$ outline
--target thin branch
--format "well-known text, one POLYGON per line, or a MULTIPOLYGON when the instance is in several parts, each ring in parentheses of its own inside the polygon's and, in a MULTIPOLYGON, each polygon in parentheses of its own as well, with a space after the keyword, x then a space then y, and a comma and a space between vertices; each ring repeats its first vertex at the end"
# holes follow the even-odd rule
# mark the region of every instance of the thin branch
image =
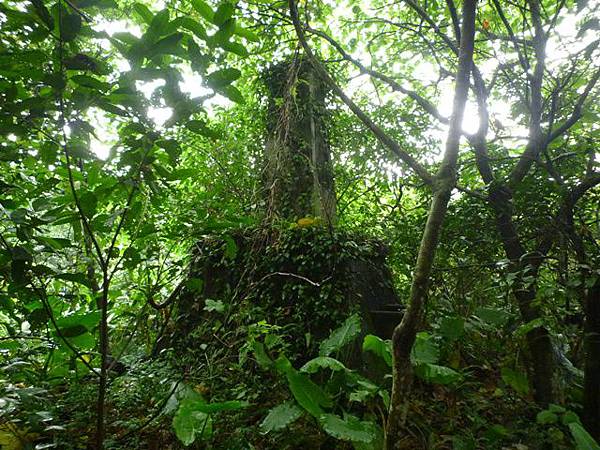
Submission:
POLYGON ((600 68, 594 74, 586 86, 582 94, 580 95, 571 115, 559 126, 554 130, 549 132, 546 141, 547 145, 562 135, 572 127, 581 117, 584 103, 592 90, 600 78, 600 68))
POLYGON ((449 121, 449 119, 441 114, 437 108, 430 102, 415 91, 407 89, 402 86, 392 78, 375 70, 365 67, 362 63, 354 58, 345 51, 341 45, 328 35, 322 31, 313 29, 309 27, 306 31, 321 37, 331 44, 340 54, 344 59, 350 62, 358 68, 363 73, 365 73, 389 85, 393 91, 398 91, 408 96, 414 100, 428 113, 446 125, 449 121))
POLYGON ((383 130, 373 122, 371 118, 348 97, 333 79, 315 56, 307 42, 303 29, 299 21, 297 6, 295 0, 289 0, 290 12, 298 38, 307 56, 323 78, 337 95, 360 120, 372 131, 379 141, 392 151, 397 156, 409 166, 425 183, 430 184, 433 182, 433 177, 425 167, 420 164, 417 160, 401 148, 398 142, 393 139, 383 130))

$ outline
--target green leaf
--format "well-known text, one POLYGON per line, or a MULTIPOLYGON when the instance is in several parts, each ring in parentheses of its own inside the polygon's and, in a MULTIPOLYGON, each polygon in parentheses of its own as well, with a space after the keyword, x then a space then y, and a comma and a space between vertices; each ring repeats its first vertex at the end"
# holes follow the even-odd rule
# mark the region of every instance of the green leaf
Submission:
POLYGON ((209 138, 216 139, 220 137, 220 134, 213 130, 207 127, 206 122, 199 120, 191 120, 186 123, 186 126, 189 130, 202 135, 209 138))
POLYGON ((57 277, 55 278, 80 284, 85 286, 91 288, 90 282, 86 275, 82 273, 62 273, 55 276, 57 277))
POLYGON ((484 307, 478 307, 473 314, 486 324, 498 327, 503 327, 507 323, 510 318, 510 314, 505 311, 499 309, 484 307))
POLYGON ((319 417, 323 412, 322 407, 330 407, 333 405, 330 397, 317 385, 304 374, 297 371, 292 367, 288 367, 286 374, 289 387, 298 404, 308 411, 312 416, 319 417))
POLYGON ((156 41, 159 37, 169 33, 171 29, 169 25, 169 9, 163 9, 163 10, 155 14, 149 26, 142 39, 146 44, 151 45, 156 41))
POLYGON ((254 340, 251 344, 256 361, 259 365, 265 369, 269 369, 269 368, 273 367, 274 363, 268 355, 266 351, 263 343, 254 340))
POLYGON ((83 326, 89 331, 93 331, 99 323, 101 315, 101 311, 92 311, 92 312, 80 314, 73 314, 63 317, 56 319, 57 326, 61 329, 66 329, 78 326, 83 326))
POLYGON ((248 406, 247 402, 235 400, 236 401, 231 401, 208 403, 198 401, 194 408, 198 411, 208 414, 224 411, 236 410, 244 408, 248 406))
POLYGON ((539 412, 536 416, 536 423, 544 425, 549 424, 553 424, 558 422, 558 416, 554 413, 548 410, 546 410, 539 412))
POLYGON ((151 23, 154 17, 154 15, 149 9, 146 5, 139 3, 135 3, 133 6, 134 11, 136 12, 138 16, 144 20, 147 24, 151 23))
POLYGON ((235 34, 244 38, 249 41, 255 42, 259 42, 261 40, 260 39, 257 34, 252 31, 245 28, 244 28, 238 24, 236 24, 235 30, 235 34))
POLYGON ((199 13, 201 17, 210 22, 213 22, 214 16, 214 12, 210 6, 206 2, 202 0, 192 0, 192 7, 199 13))
POLYGON ((71 241, 68 239, 55 237, 43 236, 36 236, 35 239, 45 245, 55 250, 60 250, 67 247, 71 246, 71 241))
POLYGON ((347 370, 343 363, 333 358, 325 356, 319 356, 309 361, 300 368, 300 371, 306 373, 315 373, 320 370, 318 369, 327 368, 333 371, 347 370))
POLYGON ((227 21, 231 18, 235 10, 234 5, 228 2, 225 2, 220 4, 214 14, 212 21, 214 24, 220 27, 227 21))
POLYGON ((391 344, 374 335, 366 335, 363 341, 362 351, 370 351, 374 353, 385 361, 388 366, 392 367, 392 361, 391 344))
POLYGON ((418 333, 410 356, 412 363, 416 365, 423 364, 434 364, 438 362, 440 354, 439 349, 432 336, 426 332, 418 333))
POLYGON ((510 386, 521 395, 526 396, 529 392, 529 385, 528 381, 527 376, 523 374, 506 367, 501 368, 501 375, 502 379, 506 384, 510 386))
POLYGON ((561 421, 563 425, 567 425, 571 423, 580 423, 580 420, 578 416, 574 412, 570 411, 566 411, 563 416, 561 420, 561 421))
MULTIPOLYGON (((250 54, 249 53, 245 47, 241 44, 236 42, 224 42, 221 46, 221 47, 229 52, 233 53, 242 57, 246 57, 250 54)), ((237 100, 231 99, 235 101, 237 100)))
POLYGON ((434 364, 426 363, 424 364, 419 364, 415 369, 415 373, 424 380, 431 383, 444 385, 454 383, 459 381, 462 379, 462 375, 451 368, 434 364))
POLYGON ((266 433, 283 429, 296 420, 302 415, 303 411, 294 402, 286 402, 271 409, 265 419, 261 422, 260 427, 261 431, 266 433))
POLYGON ((200 23, 193 19, 189 17, 178 17, 171 22, 172 26, 184 28, 194 33, 198 37, 203 40, 207 40, 208 36, 207 35, 206 30, 200 23))
POLYGON ((93 77, 86 75, 76 75, 72 77, 71 76, 71 80, 81 86, 90 88, 95 89, 101 91, 108 91, 111 87, 110 83, 104 82, 93 77))
POLYGON ((537 318, 533 320, 520 326, 515 330, 514 335, 520 337, 520 336, 524 336, 536 328, 538 328, 544 326, 544 320, 541 318, 537 318))
POLYGON ((45 6, 42 0, 30 0, 34 8, 35 12, 38 16, 43 22, 50 31, 54 28, 54 22, 48 10, 45 6))
POLYGON ((222 301, 209 299, 205 299, 205 306, 203 309, 210 312, 215 311, 221 313, 225 311, 225 305, 222 301))
POLYGON ((90 217, 94 216, 97 210, 98 200, 96 196, 93 192, 87 191, 79 196, 79 203, 82 211, 85 216, 90 217))
POLYGON ((152 45, 149 55, 154 56, 164 54, 178 55, 183 53, 183 48, 179 45, 184 35, 183 33, 174 33, 159 40, 159 41, 152 45))
POLYGON ((60 37, 66 42, 72 41, 76 38, 82 27, 82 21, 81 16, 75 13, 72 14, 66 13, 63 7, 61 17, 59 21, 60 29, 60 37))
POLYGON ((218 45, 222 46, 228 42, 231 37, 234 33, 235 29, 235 19, 230 19, 221 24, 216 34, 212 37, 212 41, 218 45))
POLYGON ((230 84, 241 76, 241 72, 237 69, 233 68, 225 68, 213 72, 206 77, 206 81, 209 86, 214 89, 220 89, 230 84))
POLYGON ((245 102, 244 98, 241 93, 235 86, 229 85, 230 86, 225 86, 221 91, 222 94, 229 99, 239 104, 244 104, 245 102))
POLYGON ((600 446, 586 430, 578 423, 573 422, 568 424, 569 429, 575 441, 576 445, 576 450, 600 450, 600 446))
POLYGON ((444 337, 450 341, 454 341, 459 339, 463 336, 464 332, 464 319, 460 317, 444 317, 440 324, 439 333, 444 337))
POLYGON ((235 259, 238 253, 238 247, 235 241, 232 237, 228 235, 224 235, 225 246, 224 255, 227 259, 231 260, 235 259))
POLYGON ((324 414, 319 417, 319 421, 324 430, 329 434, 337 439, 357 442, 368 443, 372 441, 376 438, 375 428, 372 423, 361 421, 354 417, 348 416, 345 420, 334 414, 324 414))
POLYGON ((198 439, 204 440, 210 438, 212 434, 212 420, 208 414, 199 410, 198 406, 203 403, 197 399, 184 399, 180 404, 172 422, 177 438, 186 446, 190 445, 198 439))
POLYGON ((346 321, 338 328, 332 332, 328 338, 321 342, 319 349, 319 356, 327 356, 338 351, 357 337, 361 331, 361 325, 360 318, 356 313, 346 319, 346 321))

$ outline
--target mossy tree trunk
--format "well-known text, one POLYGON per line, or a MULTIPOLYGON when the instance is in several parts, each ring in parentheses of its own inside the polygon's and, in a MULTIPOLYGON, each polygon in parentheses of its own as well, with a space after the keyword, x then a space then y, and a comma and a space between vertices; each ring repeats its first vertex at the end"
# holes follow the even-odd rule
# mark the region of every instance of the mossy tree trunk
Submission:
POLYGON ((270 96, 269 100, 267 126, 268 136, 265 148, 265 170, 264 175, 268 217, 294 221, 306 217, 318 217, 330 226, 336 223, 336 201, 330 151, 326 133, 325 120, 326 109, 325 105, 326 87, 310 64, 297 57, 290 62, 281 63, 271 68, 265 77, 270 96))

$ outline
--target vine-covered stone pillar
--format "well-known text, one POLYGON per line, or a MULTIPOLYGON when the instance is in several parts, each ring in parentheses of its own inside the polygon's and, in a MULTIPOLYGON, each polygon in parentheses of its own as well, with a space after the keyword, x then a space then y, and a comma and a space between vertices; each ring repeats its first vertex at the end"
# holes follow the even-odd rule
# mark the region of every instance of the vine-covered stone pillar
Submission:
POLYGON ((319 218, 331 226, 336 223, 336 201, 330 152, 325 125, 325 98, 327 90, 323 82, 309 63, 295 57, 291 62, 280 63, 269 69, 265 75, 266 84, 269 91, 267 126, 268 135, 265 150, 265 168, 264 175, 268 217, 294 221, 305 217, 319 218))

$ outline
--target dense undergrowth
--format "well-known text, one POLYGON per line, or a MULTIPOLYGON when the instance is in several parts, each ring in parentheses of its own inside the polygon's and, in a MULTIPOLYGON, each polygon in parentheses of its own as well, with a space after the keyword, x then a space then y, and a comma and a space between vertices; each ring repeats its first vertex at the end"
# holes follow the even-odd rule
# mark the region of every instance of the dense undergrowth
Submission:
MULTIPOLYGON (((186 286, 173 306, 159 346, 133 342, 112 367, 107 405, 110 412, 106 448, 154 449, 183 448, 182 441, 196 448, 237 449, 380 448, 389 399, 391 355, 388 342, 371 334, 369 321, 361 320, 361 304, 349 304, 347 270, 352 260, 381 263, 382 244, 372 239, 312 226, 273 232, 254 228, 224 236, 205 237, 195 248, 186 286), (188 423, 177 424, 178 412, 192 399, 209 406, 188 416, 188 423), (211 294, 221 293, 219 299, 206 297, 205 283, 211 284, 211 294)), ((467 318, 454 315, 449 311, 432 313, 419 336, 411 357, 417 373, 411 401, 406 407, 409 434, 402 448, 502 449, 566 449, 574 447, 568 424, 576 419, 578 382, 570 372, 562 372, 556 381, 569 384, 563 406, 551 406, 549 411, 541 411, 532 401, 525 368, 526 356, 519 351, 525 331, 505 309, 492 305, 475 308, 467 318)), ((95 377, 72 365, 70 382, 35 369, 42 362, 37 344, 11 348, 11 362, 3 368, 11 382, 2 390, 3 408, 12 411, 12 429, 3 428, 2 437, 8 443, 10 431, 21 433, 24 445, 53 444, 63 449, 83 448, 94 430, 95 377)))

